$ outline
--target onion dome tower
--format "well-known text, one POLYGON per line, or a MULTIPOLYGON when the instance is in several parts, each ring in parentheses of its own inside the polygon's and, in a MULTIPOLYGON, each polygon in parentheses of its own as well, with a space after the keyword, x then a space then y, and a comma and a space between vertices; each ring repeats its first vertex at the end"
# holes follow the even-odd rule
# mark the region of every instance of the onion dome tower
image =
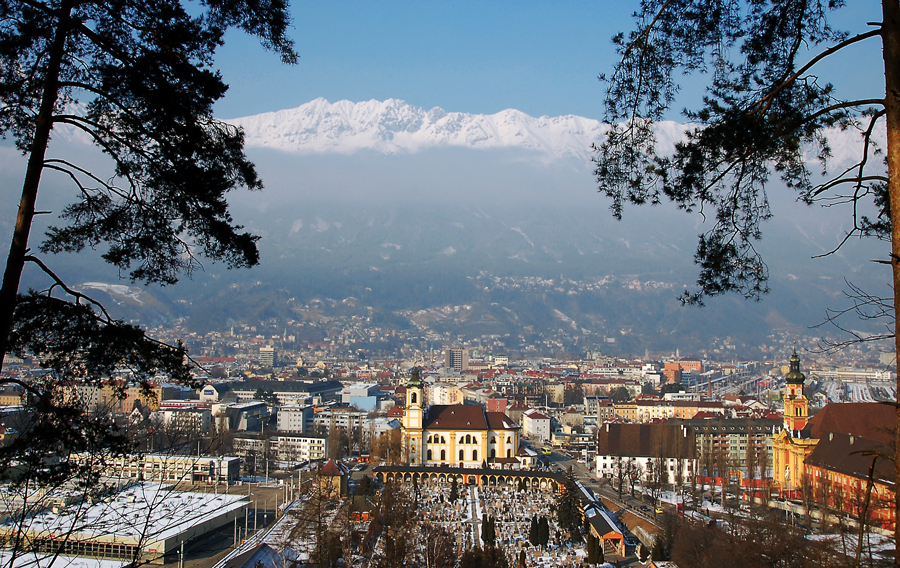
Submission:
POLYGON ((800 371, 800 360, 795 349, 790 360, 790 371, 785 375, 784 410, 784 420, 785 428, 792 432, 797 432, 803 429, 808 421, 808 401, 803 392, 806 376, 800 371))

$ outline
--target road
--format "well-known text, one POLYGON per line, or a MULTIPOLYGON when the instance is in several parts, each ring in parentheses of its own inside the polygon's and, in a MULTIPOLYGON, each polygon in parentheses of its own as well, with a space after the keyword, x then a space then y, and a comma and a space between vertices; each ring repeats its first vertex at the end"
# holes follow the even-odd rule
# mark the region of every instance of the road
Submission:
MULTIPOLYGON (((652 504, 640 493, 636 493, 635 497, 631 496, 630 492, 623 491, 622 497, 606 480, 601 482, 597 478, 581 460, 573 458, 565 454, 560 450, 554 450, 550 458, 550 467, 554 472, 558 468, 565 473, 572 466, 576 479, 592 490, 595 495, 604 497, 624 507, 631 513, 652 524, 657 525, 658 517, 652 504)), ((660 504, 664 509, 671 508, 668 504, 660 504)))

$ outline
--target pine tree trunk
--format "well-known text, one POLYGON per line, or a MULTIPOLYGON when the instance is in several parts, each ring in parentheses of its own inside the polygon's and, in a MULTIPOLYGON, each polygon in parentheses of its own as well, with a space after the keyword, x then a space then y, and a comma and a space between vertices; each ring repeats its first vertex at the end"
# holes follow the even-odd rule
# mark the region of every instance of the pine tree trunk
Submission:
MULTIPOLYGON (((892 226, 892 245, 891 260, 895 315, 895 355, 900 352, 900 319, 896 319, 896 309, 900 304, 900 218, 900 139, 900 0, 882 0, 883 13, 882 34, 886 92, 885 101, 887 140, 887 156, 892 226)), ((895 429, 895 493, 894 497, 895 523, 895 543, 900 541, 900 523, 896 523, 896 511, 900 510, 900 405, 894 408, 896 412, 895 429)), ((895 554, 894 567, 900 568, 900 550, 895 554)), ((900 396, 900 371, 897 375, 898 398, 900 396)))
POLYGON ((31 146, 14 232, 0 291, 0 370, 2 370, 3 358, 7 353, 9 337, 12 327, 17 294, 24 266, 30 232, 34 216, 38 189, 43 168, 45 156, 53 124, 53 112, 58 98, 59 78, 69 26, 72 3, 65 0, 60 8, 60 18, 54 39, 49 52, 46 76, 40 109, 36 121, 36 127, 31 146))

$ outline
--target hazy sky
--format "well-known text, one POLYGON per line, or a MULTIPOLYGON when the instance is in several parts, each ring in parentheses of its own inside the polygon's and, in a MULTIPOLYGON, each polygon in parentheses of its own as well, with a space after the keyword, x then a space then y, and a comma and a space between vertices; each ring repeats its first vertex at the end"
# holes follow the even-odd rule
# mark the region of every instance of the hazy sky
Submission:
MULTIPOLYGON (((295 107, 321 96, 333 101, 398 98, 425 108, 438 106, 446 110, 473 113, 493 113, 512 107, 534 116, 573 114, 601 119, 603 87, 596 77, 611 68, 614 52, 609 39, 617 32, 632 28, 631 13, 639 3, 635 0, 609 1, 553 1, 510 0, 437 2, 330 0, 326 2, 304 3, 293 1, 294 27, 291 33, 301 59, 297 66, 283 67, 275 56, 263 51, 255 40, 231 32, 216 59, 231 90, 215 109, 220 118, 232 118, 295 107)), ((876 40, 870 40, 870 47, 855 48, 822 75, 864 96, 883 95, 882 63, 876 40)), ((880 3, 868 0, 854 0, 833 20, 836 26, 856 33, 866 30, 865 22, 880 20, 880 3)), ((685 100, 699 92, 686 91, 685 100)))

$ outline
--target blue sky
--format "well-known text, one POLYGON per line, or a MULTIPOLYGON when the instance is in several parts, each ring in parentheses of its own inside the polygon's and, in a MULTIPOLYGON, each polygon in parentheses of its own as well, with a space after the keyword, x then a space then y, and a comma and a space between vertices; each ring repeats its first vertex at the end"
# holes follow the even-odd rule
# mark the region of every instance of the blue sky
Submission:
MULTIPOLYGON (((216 59, 231 90, 215 109, 220 118, 231 118, 295 107, 316 98, 357 101, 396 98, 421 107, 473 113, 493 113, 512 107, 534 116, 574 114, 598 119, 602 118, 603 85, 596 79, 599 73, 609 71, 615 55, 609 39, 618 31, 631 29, 636 0, 551 2, 494 0, 489 2, 375 1, 330 0, 318 3, 293 2, 294 28, 291 32, 301 59, 295 67, 284 66, 253 39, 231 32, 216 59)), ((839 92, 868 96, 884 94, 880 54, 873 40, 870 47, 858 48, 830 66, 836 78, 830 80, 845 88, 839 92)), ((866 30, 865 22, 880 19, 878 1, 850 0, 850 5, 833 20, 836 26, 856 32, 866 30)), ((682 97, 685 103, 700 92, 688 88, 682 97)))

